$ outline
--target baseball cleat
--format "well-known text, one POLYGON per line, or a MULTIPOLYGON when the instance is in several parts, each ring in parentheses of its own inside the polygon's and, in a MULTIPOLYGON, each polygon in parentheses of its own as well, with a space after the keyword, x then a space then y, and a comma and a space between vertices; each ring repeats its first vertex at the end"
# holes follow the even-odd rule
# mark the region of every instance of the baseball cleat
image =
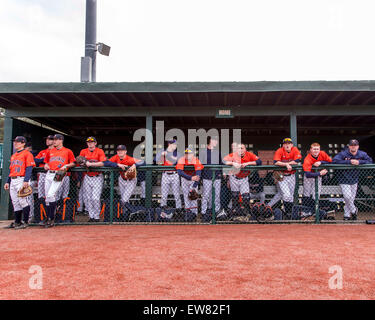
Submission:
POLYGON ((351 220, 351 217, 348 217, 344 216, 344 221, 348 221, 351 220))
POLYGON ((54 227, 54 221, 53 220, 49 220, 45 225, 45 228, 49 228, 54 227))
POLYGON ((29 226, 28 225, 27 223, 22 223, 17 226, 15 226, 15 229, 25 229, 29 226))
POLYGON ((16 225, 15 222, 12 222, 11 224, 3 228, 7 229, 11 229, 15 228, 16 225))

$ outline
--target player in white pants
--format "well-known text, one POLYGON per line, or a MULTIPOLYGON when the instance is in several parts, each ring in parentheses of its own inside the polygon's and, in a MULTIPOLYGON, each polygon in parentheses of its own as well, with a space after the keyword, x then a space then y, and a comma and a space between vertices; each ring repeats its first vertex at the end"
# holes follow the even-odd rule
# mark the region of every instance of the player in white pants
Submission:
MULTIPOLYGON (((101 201, 101 197, 103 186, 104 178, 102 173, 98 171, 90 171, 82 174, 84 175, 80 192, 82 191, 82 199, 88 212, 89 216, 89 222, 100 222, 101 201)), ((85 165, 88 167, 93 166, 97 163, 103 164, 107 159, 102 149, 97 147, 97 141, 95 137, 88 137, 86 140, 87 148, 80 150, 80 156, 86 159, 85 165)))
POLYGON ((32 168, 35 166, 34 157, 29 151, 25 150, 26 139, 22 136, 19 136, 14 139, 14 149, 17 151, 11 156, 10 163, 10 173, 7 181, 4 185, 4 189, 10 191, 10 195, 12 202, 14 211, 15 221, 8 227, 18 229, 27 227, 29 221, 31 198, 32 195, 27 197, 19 197, 17 193, 23 187, 28 187, 32 172, 32 168), (23 216, 23 224, 22 221, 22 214, 23 216))
POLYGON ((241 209, 240 207, 239 200, 240 194, 243 200, 243 204, 247 212, 247 214, 251 214, 250 201, 250 194, 249 181, 248 177, 251 171, 245 168, 248 166, 261 165, 262 163, 261 159, 257 156, 251 152, 246 151, 246 146, 243 144, 239 144, 233 143, 232 146, 233 153, 225 156, 223 160, 225 164, 233 166, 233 168, 230 173, 229 178, 230 185, 232 196, 232 203, 233 213, 236 214, 240 213, 241 209))
MULTIPOLYGON (((55 212, 57 204, 59 197, 59 188, 61 188, 65 182, 64 183, 64 179, 69 182, 69 178, 65 177, 62 181, 55 181, 55 176, 57 172, 61 170, 66 171, 70 168, 75 167, 75 159, 73 153, 70 149, 63 147, 64 136, 60 134, 56 134, 54 137, 54 148, 48 152, 44 161, 45 163, 44 169, 47 170, 46 179, 45 177, 46 210, 48 219, 46 223, 44 223, 45 227, 53 227, 54 225, 55 212)), ((67 189, 62 189, 62 194, 67 189)))
MULTIPOLYGON (((165 208, 167 205, 167 201, 169 193, 172 193, 174 196, 176 209, 181 209, 180 186, 180 178, 176 170, 169 170, 167 171, 163 171, 161 181, 161 209, 165 208)), ((176 165, 177 161, 181 156, 177 151, 177 147, 176 140, 171 140, 167 142, 168 146, 166 150, 161 151, 157 154, 155 158, 155 162, 160 165, 167 166, 171 166, 176 165)))
MULTIPOLYGON (((210 222, 212 215, 212 186, 214 186, 215 192, 215 197, 214 202, 216 215, 218 215, 220 210, 220 203, 221 181, 221 170, 213 170, 205 168, 202 172, 202 205, 201 210, 202 214, 202 218, 204 222, 210 222), (213 175, 215 176, 213 183, 212 179, 213 175)), ((217 136, 209 137, 209 141, 206 150, 200 154, 200 160, 203 165, 219 165, 223 164, 220 153, 217 147, 218 145, 219 139, 217 136)))
POLYGON ((181 187, 184 198, 185 209, 187 214, 193 213, 193 216, 189 216, 188 220, 190 221, 194 219, 198 212, 198 200, 190 200, 188 196, 190 191, 193 189, 198 190, 198 182, 200 181, 201 171, 204 167, 201 163, 198 158, 194 157, 193 152, 189 149, 185 149, 185 156, 181 157, 178 161, 176 167, 177 172, 181 177, 181 187), (186 166, 194 166, 193 170, 184 167, 186 166))
MULTIPOLYGON (((50 150, 54 148, 54 135, 49 135, 45 138, 46 140, 46 144, 47 148, 39 152, 35 157, 35 161, 36 165, 40 168, 44 168, 44 160, 47 154, 50 150)), ((39 205, 44 207, 44 209, 46 205, 45 202, 45 181, 46 173, 44 172, 39 172, 37 175, 37 185, 38 199, 39 205)))
POLYGON ((292 213, 294 199, 295 183, 295 172, 292 168, 292 165, 296 165, 300 162, 302 157, 300 152, 297 148, 293 146, 293 142, 291 138, 285 138, 282 143, 282 147, 278 149, 275 153, 274 158, 274 164, 281 167, 286 167, 287 171, 283 171, 283 180, 276 183, 277 192, 268 204, 271 207, 277 203, 278 201, 282 199, 284 203, 285 212, 287 217, 291 217, 292 213))
MULTIPOLYGON (((354 201, 356 196, 359 178, 359 170, 355 169, 349 170, 337 170, 337 176, 343 195, 345 203, 344 210, 344 220, 357 220, 358 209, 355 205, 354 201)), ((332 162, 338 164, 351 165, 356 166, 364 164, 370 164, 373 162, 366 152, 359 150, 359 143, 357 139, 353 139, 349 141, 349 147, 335 156, 332 162)))
POLYGON ((328 154, 320 150, 320 144, 316 143, 312 143, 308 155, 305 157, 303 165, 304 172, 303 195, 305 197, 309 197, 315 200, 315 178, 318 177, 318 197, 320 196, 322 183, 322 176, 326 175, 329 172, 325 169, 318 171, 312 171, 312 167, 318 167, 322 164, 332 163, 332 158, 328 156, 328 154))
MULTIPOLYGON (((117 168, 118 167, 122 169, 122 170, 126 170, 132 167, 138 167, 144 164, 144 161, 137 159, 127 155, 127 149, 125 145, 117 145, 117 154, 108 160, 99 162, 95 162, 87 163, 90 167, 96 167, 105 166, 117 168)), ((129 202, 130 198, 133 193, 137 183, 137 178, 129 180, 125 178, 125 172, 120 172, 120 175, 118 179, 119 190, 122 203, 129 212, 131 209, 129 202)))

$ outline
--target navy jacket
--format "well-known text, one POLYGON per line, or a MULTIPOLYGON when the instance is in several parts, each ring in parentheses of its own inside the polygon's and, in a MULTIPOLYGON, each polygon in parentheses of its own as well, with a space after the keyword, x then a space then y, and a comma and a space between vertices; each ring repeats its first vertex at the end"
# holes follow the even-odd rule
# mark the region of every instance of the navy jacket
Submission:
MULTIPOLYGON (((336 155, 333 159, 332 164, 342 164, 351 165, 350 160, 354 159, 359 161, 359 165, 366 164, 370 164, 374 161, 370 158, 366 152, 359 150, 356 155, 352 155, 347 148, 336 155)), ((358 183, 359 178, 360 170, 356 169, 349 170, 337 170, 337 176, 339 184, 347 184, 352 185, 358 183)))
MULTIPOLYGON (((214 164, 222 165, 223 164, 219 150, 217 149, 209 150, 211 149, 206 148, 206 150, 200 154, 199 155, 199 159, 203 165, 207 165, 214 164)), ((203 169, 202 176, 203 179, 207 179, 211 180, 213 172, 215 173, 215 179, 220 179, 221 177, 221 169, 217 170, 203 169)))

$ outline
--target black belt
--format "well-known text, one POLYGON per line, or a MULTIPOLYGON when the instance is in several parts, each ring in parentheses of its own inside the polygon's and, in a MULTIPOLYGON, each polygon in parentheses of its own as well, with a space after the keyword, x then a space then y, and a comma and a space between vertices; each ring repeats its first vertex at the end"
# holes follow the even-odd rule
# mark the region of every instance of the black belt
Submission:
POLYGON ((177 174, 177 172, 164 172, 167 173, 168 175, 177 174))
POLYGON ((25 177, 23 176, 12 176, 11 179, 15 179, 25 177))
POLYGON ((50 170, 48 172, 52 173, 56 173, 58 171, 54 171, 50 170))
POLYGON ((248 177, 240 177, 234 176, 234 178, 236 178, 238 180, 244 179, 248 177))
POLYGON ((291 176, 293 174, 282 174, 285 176, 291 176))

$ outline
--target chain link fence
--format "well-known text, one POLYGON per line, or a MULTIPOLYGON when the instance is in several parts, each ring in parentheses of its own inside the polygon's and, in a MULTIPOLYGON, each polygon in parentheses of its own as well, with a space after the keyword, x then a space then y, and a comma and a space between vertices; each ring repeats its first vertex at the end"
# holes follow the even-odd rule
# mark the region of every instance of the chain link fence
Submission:
MULTIPOLYGON (((201 179, 195 188, 198 193, 198 199, 190 199, 189 192, 193 187, 191 181, 179 176, 173 166, 139 166, 136 179, 125 180, 119 169, 101 168, 86 170, 82 168, 72 168, 61 183, 56 196, 57 204, 55 215, 55 223, 68 224, 104 223, 109 224, 128 223, 154 223, 167 224, 175 223, 204 224, 247 223, 307 223, 362 222, 375 217, 375 165, 350 166, 336 165, 323 165, 315 170, 327 169, 328 173, 322 177, 306 178, 301 166, 294 166, 291 172, 277 166, 251 166, 241 170, 242 174, 237 173, 229 166, 206 165, 204 170, 212 170, 211 179, 201 179)), ((43 169, 35 168, 33 176, 32 224, 43 223, 47 217, 44 184, 47 175, 43 169)))

